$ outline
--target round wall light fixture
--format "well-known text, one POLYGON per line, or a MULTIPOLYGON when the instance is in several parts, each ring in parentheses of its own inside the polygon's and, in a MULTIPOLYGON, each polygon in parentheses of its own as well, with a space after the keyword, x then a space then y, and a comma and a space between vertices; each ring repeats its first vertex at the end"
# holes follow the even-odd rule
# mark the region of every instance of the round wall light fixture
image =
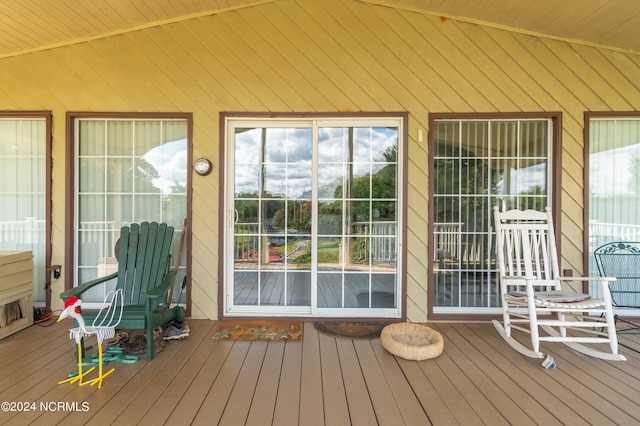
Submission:
POLYGON ((205 176, 211 173, 212 169, 212 165, 211 161, 206 158, 198 158, 194 163, 194 169, 197 174, 201 176, 205 176))

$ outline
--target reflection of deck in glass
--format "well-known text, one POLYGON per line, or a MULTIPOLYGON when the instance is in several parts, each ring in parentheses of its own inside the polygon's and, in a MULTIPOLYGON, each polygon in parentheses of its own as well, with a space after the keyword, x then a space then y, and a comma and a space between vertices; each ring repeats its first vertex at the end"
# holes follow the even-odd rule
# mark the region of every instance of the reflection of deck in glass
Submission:
POLYGON ((433 265, 434 307, 495 307, 500 306, 497 281, 496 282, 494 251, 492 247, 492 236, 490 232, 465 232, 465 223, 435 223, 433 239, 434 243, 433 265))
MULTIPOLYGON (((397 224, 394 220, 370 223, 354 223, 350 234, 345 236, 323 235, 318 238, 317 308, 385 308, 392 309, 398 306, 396 293, 397 253, 397 224)), ((236 223, 234 243, 234 304, 240 306, 311 306, 311 254, 312 244, 311 235, 292 232, 280 233, 272 229, 268 233, 257 223, 236 223)))
POLYGON ((500 296, 498 290, 497 273, 489 271, 466 271, 460 272, 456 270, 438 270, 434 272, 434 293, 435 297, 434 306, 441 307, 496 307, 500 306, 500 296))
MULTIPOLYGON (((344 273, 344 297, 342 290, 342 273, 327 272, 318 274, 318 307, 323 308, 395 308, 397 304, 395 294, 395 273, 384 273, 371 275, 371 291, 369 291, 369 273, 344 273)), ((234 304, 240 305, 311 306, 311 292, 310 271, 275 271, 261 272, 260 291, 258 291, 258 271, 235 270, 235 281, 234 304), (286 295, 285 292, 285 278, 286 280, 286 295)))

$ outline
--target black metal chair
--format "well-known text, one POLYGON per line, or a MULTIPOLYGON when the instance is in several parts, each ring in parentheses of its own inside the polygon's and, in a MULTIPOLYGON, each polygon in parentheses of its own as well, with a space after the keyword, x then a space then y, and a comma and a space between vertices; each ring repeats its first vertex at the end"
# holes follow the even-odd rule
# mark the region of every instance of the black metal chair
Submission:
MULTIPOLYGON (((600 276, 616 277, 617 280, 609 284, 612 298, 612 304, 614 308, 627 309, 640 309, 640 242, 611 242, 598 247, 594 252, 596 263, 600 276)), ((615 320, 626 324, 630 327, 619 331, 617 333, 640 334, 640 324, 625 320, 614 314, 615 320)))

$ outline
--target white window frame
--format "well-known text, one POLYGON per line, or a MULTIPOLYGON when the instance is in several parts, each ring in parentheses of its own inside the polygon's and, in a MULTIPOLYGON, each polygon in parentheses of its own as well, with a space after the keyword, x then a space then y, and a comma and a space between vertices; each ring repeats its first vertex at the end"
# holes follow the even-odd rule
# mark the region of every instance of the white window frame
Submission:
MULTIPOLYGON (((75 116, 73 122, 74 131, 73 150, 73 167, 75 171, 73 175, 73 229, 74 235, 73 242, 73 259, 74 271, 79 271, 79 265, 80 217, 79 207, 80 203, 80 154, 80 122, 129 122, 133 123, 140 122, 157 122, 160 126, 159 132, 162 136, 162 122, 185 122, 188 130, 190 120, 182 116, 173 117, 169 116, 159 117, 153 114, 130 117, 125 114, 121 116, 110 114, 104 116, 96 115, 89 116, 75 116)), ((105 285, 89 290, 85 296, 88 300, 83 303, 90 308, 97 308, 102 306, 101 302, 111 288, 115 286, 115 281, 110 281, 105 285)), ((185 185, 186 190, 185 197, 185 218, 188 214, 188 195, 190 191, 190 171, 189 160, 190 156, 188 153, 186 166, 185 185)), ((174 295, 174 302, 188 305, 188 295, 176 291, 174 295)), ((112 229, 104 230, 104 234, 111 233, 113 237, 104 240, 116 241, 119 237, 121 227, 117 226, 112 229)), ((183 255, 179 267, 178 276, 188 276, 187 269, 186 255, 183 255)), ((172 252, 175 251, 176 242, 180 237, 181 228, 175 224, 172 252)), ((79 273, 73 273, 73 287, 82 284, 79 273)), ((164 222, 162 208, 159 208, 160 216, 159 222, 164 222)), ((189 141, 189 132, 187 129, 187 152, 190 152, 189 141)), ((131 129, 133 138, 136 130, 134 124, 131 129)), ((114 248, 104 246, 105 253, 114 248)), ((107 154, 96 157, 109 158, 107 154)), ((127 220, 120 224, 130 224, 127 220)), ((109 127, 105 124, 105 133, 109 127)), ((115 272, 115 270, 109 270, 106 272, 115 272)), ((110 268, 117 268, 116 264, 110 268)), ((105 176, 108 171, 105 167, 105 176)), ((101 265, 106 268, 110 266, 101 265)), ((100 268, 101 264, 96 266, 100 268)), ((175 258, 175 254, 171 257, 175 258)))

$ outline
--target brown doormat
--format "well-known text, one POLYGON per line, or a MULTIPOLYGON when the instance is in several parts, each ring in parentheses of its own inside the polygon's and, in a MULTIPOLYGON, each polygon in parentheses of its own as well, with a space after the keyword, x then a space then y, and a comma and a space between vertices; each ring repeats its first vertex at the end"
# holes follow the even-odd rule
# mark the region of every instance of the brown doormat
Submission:
POLYGON ((376 323, 354 322, 315 322, 314 324, 315 328, 321 332, 340 337, 356 339, 360 338, 365 339, 369 339, 379 337, 382 330, 388 323, 376 323))
POLYGON ((293 341, 300 340, 302 336, 302 322, 298 320, 223 320, 218 331, 212 339, 219 340, 280 340, 293 341))

